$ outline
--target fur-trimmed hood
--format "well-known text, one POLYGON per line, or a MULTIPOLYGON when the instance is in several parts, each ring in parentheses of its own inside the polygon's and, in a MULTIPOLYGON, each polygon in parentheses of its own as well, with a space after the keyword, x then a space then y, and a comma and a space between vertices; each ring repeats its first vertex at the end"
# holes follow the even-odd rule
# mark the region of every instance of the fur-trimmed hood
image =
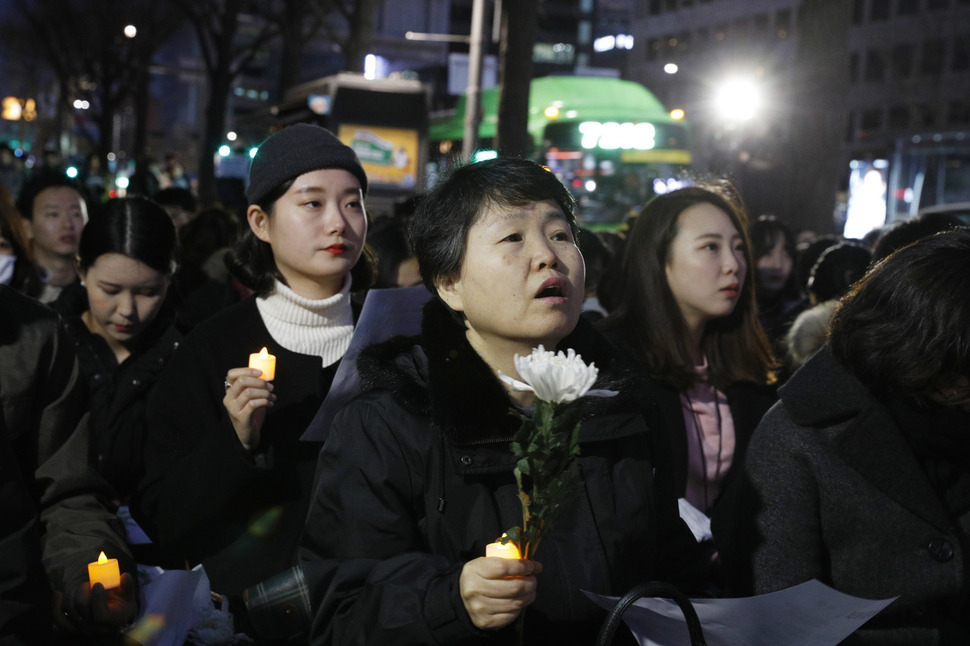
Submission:
MULTIPOLYGON (((433 299, 424 307, 421 337, 398 337, 366 349, 358 360, 362 392, 378 389, 389 391, 403 407, 416 414, 431 417, 436 426, 447 431, 456 445, 461 445, 508 441, 520 421, 514 414, 505 387, 467 341, 464 329, 438 299, 433 299)), ((637 397, 644 390, 636 386, 637 374, 633 366, 624 362, 607 339, 582 318, 574 331, 560 343, 557 349, 573 348, 587 363, 593 362, 600 371, 595 387, 617 391, 618 395, 611 398, 588 398, 581 400, 584 419, 606 413, 635 412, 644 404, 637 397)), ((590 439, 584 429, 581 440, 590 439)))

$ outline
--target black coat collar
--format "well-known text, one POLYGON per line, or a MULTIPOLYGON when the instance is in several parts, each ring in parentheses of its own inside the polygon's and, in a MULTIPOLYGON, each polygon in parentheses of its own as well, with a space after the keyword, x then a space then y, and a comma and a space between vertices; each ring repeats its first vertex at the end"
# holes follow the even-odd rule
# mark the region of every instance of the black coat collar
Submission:
MULTIPOLYGON (((457 446, 508 440, 519 423, 503 385, 467 341, 464 328, 438 299, 433 299, 424 307, 421 338, 397 338, 369 348, 362 353, 358 363, 363 391, 377 388, 388 390, 408 411, 432 417, 436 426, 447 431, 457 446)), ((595 387, 619 391, 619 395, 612 398, 586 398, 582 400, 584 418, 602 414, 639 410, 637 394, 643 390, 635 386, 636 372, 616 356, 613 346, 587 322, 581 319, 574 331, 560 343, 559 349, 572 348, 588 363, 593 362, 601 372, 595 387)))

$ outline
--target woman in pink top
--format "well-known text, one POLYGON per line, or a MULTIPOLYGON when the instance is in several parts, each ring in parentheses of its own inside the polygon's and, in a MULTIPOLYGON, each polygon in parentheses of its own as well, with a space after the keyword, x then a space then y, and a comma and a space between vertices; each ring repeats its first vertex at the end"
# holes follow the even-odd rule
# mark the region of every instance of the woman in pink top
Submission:
POLYGON ((755 308, 751 256, 746 231, 746 215, 739 199, 725 186, 707 187, 693 186, 653 198, 643 209, 632 226, 609 290, 616 307, 601 325, 617 342, 629 349, 649 375, 658 414, 655 423, 667 460, 658 466, 658 476, 678 498, 682 498, 709 517, 744 451, 751 433, 776 396, 769 384, 774 360, 755 308))

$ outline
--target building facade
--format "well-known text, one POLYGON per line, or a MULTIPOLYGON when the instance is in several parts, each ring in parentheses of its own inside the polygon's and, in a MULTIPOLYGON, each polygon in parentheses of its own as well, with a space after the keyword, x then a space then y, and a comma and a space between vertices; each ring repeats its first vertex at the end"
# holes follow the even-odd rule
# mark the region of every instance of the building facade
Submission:
POLYGON ((964 140, 970 136, 970 0, 651 0, 641 6, 632 24, 636 45, 628 59, 625 75, 646 85, 671 107, 684 107, 694 135, 694 158, 699 172, 730 175, 740 185, 753 213, 773 212, 797 227, 842 233, 850 190, 866 169, 882 175, 886 220, 913 215, 920 206, 947 201, 970 200, 964 140), (744 120, 729 111, 719 86, 736 78, 745 81, 751 99, 759 98, 753 115, 744 120))

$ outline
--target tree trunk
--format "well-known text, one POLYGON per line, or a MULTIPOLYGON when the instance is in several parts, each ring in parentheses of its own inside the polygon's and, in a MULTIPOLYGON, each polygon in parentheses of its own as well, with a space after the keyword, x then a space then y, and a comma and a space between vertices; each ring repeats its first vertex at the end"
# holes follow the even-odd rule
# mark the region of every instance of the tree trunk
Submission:
POLYGON ((363 73, 365 57, 371 47, 374 15, 377 0, 357 0, 356 7, 349 25, 350 31, 345 51, 346 67, 347 71, 363 73))
POLYGON ((841 0, 815 0, 804 4, 799 21, 798 76, 794 85, 798 94, 791 105, 797 106, 793 126, 793 147, 802 161, 797 164, 797 171, 793 173, 789 224, 795 228, 810 227, 822 233, 832 233, 835 202, 841 173, 839 166, 831 161, 840 159, 842 142, 845 135, 845 112, 843 108, 849 84, 847 42, 851 19, 851 4, 841 0))
MULTIPOLYGON (((142 68, 136 73, 134 93, 135 120, 134 127, 133 148, 132 152, 136 165, 136 174, 140 177, 146 176, 150 172, 146 148, 147 144, 149 91, 149 74, 147 68, 142 68)), ((102 159, 102 165, 106 164, 106 160, 102 159)))
POLYGON ((225 116, 231 84, 231 75, 225 69, 211 78, 210 97, 205 113, 205 123, 198 172, 198 193, 201 204, 205 207, 216 205, 219 199, 215 173, 215 156, 224 136, 225 122, 225 116))
POLYGON ((285 17, 280 25, 281 35, 281 58, 277 92, 278 92, 278 100, 282 100, 286 89, 300 82, 300 72, 304 43, 301 25, 308 10, 305 2, 287 2, 284 7, 285 17))
POLYGON ((115 106, 109 101, 104 101, 105 97, 102 97, 102 104, 97 118, 98 130, 97 153, 103 164, 106 163, 108 154, 115 149, 113 138, 115 110, 115 106))
POLYGON ((495 146, 501 155, 527 157, 533 154, 533 143, 527 129, 530 88, 533 72, 533 51, 537 30, 538 0, 511 0, 503 3, 503 16, 501 56, 501 91, 498 112, 498 122, 495 146))

